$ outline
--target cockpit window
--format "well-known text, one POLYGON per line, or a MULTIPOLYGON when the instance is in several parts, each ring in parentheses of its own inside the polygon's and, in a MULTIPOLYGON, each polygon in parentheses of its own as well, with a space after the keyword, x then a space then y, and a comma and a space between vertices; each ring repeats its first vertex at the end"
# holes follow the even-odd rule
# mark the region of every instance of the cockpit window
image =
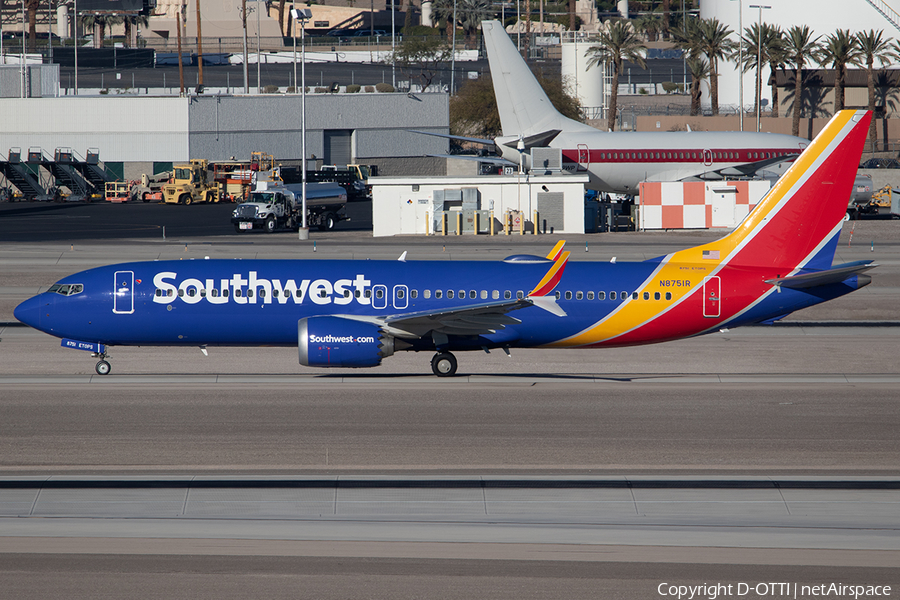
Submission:
POLYGON ((56 293, 65 296, 72 296, 83 292, 83 284, 54 284, 49 288, 48 293, 56 293))

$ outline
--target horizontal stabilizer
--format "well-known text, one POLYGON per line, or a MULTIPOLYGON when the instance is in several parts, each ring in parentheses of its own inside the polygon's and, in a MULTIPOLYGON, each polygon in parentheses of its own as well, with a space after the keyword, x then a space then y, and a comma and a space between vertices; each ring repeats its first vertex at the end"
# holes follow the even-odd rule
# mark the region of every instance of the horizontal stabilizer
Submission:
POLYGON ((415 130, 409 130, 409 132, 455 140, 492 146, 496 143, 492 139, 488 139, 469 137, 438 133, 415 130))
MULTIPOLYGON (((561 130, 557 129, 554 129, 542 132, 522 138, 525 150, 535 147, 543 147, 548 146, 555 137, 561 133, 561 130)), ((504 143, 505 146, 513 149, 517 149, 519 140, 515 139, 504 143)))
POLYGON ((828 270, 768 280, 765 282, 773 285, 793 289, 801 289, 837 283, 841 282, 853 275, 862 273, 877 266, 873 261, 857 261, 837 266, 828 270))

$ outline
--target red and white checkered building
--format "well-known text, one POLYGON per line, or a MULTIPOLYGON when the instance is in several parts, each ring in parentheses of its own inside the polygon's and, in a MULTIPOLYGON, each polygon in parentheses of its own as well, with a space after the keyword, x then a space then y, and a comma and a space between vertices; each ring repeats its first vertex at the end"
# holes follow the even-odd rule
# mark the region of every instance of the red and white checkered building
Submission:
POLYGON ((645 182, 640 184, 639 211, 639 229, 681 229, 734 228, 756 206, 770 188, 769 181, 730 181, 726 182, 645 182))

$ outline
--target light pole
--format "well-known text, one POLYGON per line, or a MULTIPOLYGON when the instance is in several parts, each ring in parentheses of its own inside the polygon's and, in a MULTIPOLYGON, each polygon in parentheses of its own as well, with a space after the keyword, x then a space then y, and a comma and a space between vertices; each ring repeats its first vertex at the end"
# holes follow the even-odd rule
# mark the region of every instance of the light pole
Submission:
POLYGON ((761 99, 761 64, 762 46, 763 42, 762 38, 761 19, 762 9, 771 9, 771 6, 763 5, 750 5, 750 8, 758 8, 758 37, 757 44, 758 48, 757 67, 756 98, 755 97, 756 109, 756 131, 760 132, 760 125, 761 109, 760 105, 761 99))
POLYGON ((308 239, 309 235, 307 216, 307 179, 306 136, 305 73, 305 24, 312 16, 310 9, 291 9, 291 15, 295 22, 300 20, 301 28, 301 137, 302 172, 302 221, 298 233, 298 239, 303 240, 308 239))
POLYGON ((25 57, 26 49, 25 43, 26 23, 26 12, 25 1, 22 0, 22 21, 23 25, 22 30, 22 40, 21 69, 21 97, 26 98, 26 90, 25 90, 27 78, 26 77, 25 57))
POLYGON ((77 38, 78 30, 78 21, 77 0, 74 0, 74 5, 73 9, 74 13, 73 29, 74 49, 74 95, 78 95, 78 36, 77 38))
POLYGON ((260 58, 261 58, 260 35, 260 15, 261 9, 259 5, 260 2, 264 2, 264 0, 257 0, 256 13, 257 11, 257 55, 256 59, 257 65, 257 94, 261 93, 261 82, 260 84, 261 73, 260 58))
POLYGON ((742 0, 737 0, 739 8, 739 30, 738 34, 739 38, 739 61, 738 65, 739 85, 739 100, 740 122, 740 131, 744 131, 743 120, 744 113, 743 100, 743 52, 742 54, 743 46, 742 8, 742 0))
POLYGON ((454 93, 455 79, 455 67, 456 45, 456 32, 457 28, 456 23, 457 12, 456 14, 457 5, 456 0, 454 0, 453 5, 452 41, 451 54, 451 72, 450 95, 452 97, 454 93))
POLYGON ((243 43, 243 72, 244 94, 249 94, 248 54, 247 25, 247 9, 246 0, 241 0, 242 6, 242 17, 243 35, 242 39, 243 43))
POLYGON ((392 53, 391 57, 392 75, 392 85, 396 90, 396 81, 395 66, 396 62, 395 57, 396 57, 395 50, 395 18, 396 0, 391 0, 391 41, 392 53))

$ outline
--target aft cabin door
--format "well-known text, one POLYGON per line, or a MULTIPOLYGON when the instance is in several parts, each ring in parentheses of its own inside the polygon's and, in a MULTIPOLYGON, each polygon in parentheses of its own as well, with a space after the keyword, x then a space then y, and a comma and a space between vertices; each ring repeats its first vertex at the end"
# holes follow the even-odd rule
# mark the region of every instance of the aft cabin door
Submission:
POLYGON ((703 317, 718 318, 721 313, 721 285, 719 276, 705 277, 703 284, 703 317))
POLYGON ((114 303, 113 312, 117 314, 130 314, 134 313, 133 302, 134 273, 131 271, 116 271, 114 277, 115 277, 114 286, 114 303))

